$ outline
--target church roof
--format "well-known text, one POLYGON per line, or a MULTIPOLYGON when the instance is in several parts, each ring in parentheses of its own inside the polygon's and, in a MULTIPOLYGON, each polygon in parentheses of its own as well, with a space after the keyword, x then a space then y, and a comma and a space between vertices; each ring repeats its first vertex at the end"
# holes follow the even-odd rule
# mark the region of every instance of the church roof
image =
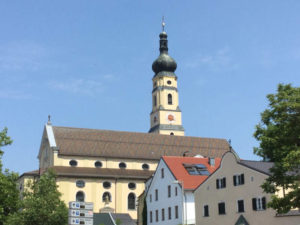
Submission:
POLYGON ((161 156, 182 156, 184 152, 188 152, 189 156, 199 155, 199 154, 205 157, 222 157, 222 155, 230 149, 228 143, 225 139, 193 137, 185 136, 172 136, 153 133, 147 133, 129 132, 89 129, 80 128, 60 127, 53 126, 53 131, 56 144, 59 150, 59 154, 69 156, 102 157, 136 159, 142 159, 159 160, 161 156))

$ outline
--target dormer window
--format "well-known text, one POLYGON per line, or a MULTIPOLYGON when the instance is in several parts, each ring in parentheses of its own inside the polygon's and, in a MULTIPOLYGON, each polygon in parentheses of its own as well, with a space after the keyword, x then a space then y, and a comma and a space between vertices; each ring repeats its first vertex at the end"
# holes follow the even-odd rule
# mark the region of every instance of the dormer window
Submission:
POLYGON ((183 165, 187 171, 190 175, 206 175, 206 176, 210 175, 210 173, 207 169, 207 167, 203 164, 183 164, 183 165))
POLYGON ((76 164, 78 164, 76 160, 70 160, 69 163, 69 165, 74 167, 78 165, 76 164))

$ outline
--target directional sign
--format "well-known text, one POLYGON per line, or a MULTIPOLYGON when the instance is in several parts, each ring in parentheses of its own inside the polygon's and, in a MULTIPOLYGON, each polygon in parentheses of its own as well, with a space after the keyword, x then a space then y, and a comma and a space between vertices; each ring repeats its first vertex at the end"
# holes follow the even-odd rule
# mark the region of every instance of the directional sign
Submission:
POLYGON ((93 203, 89 202, 69 202, 69 208, 72 209, 80 209, 93 210, 93 203))
POLYGON ((69 209, 69 216, 72 217, 80 217, 93 218, 93 211, 91 210, 83 210, 73 209, 69 209))
POLYGON ((89 218, 81 218, 69 217, 68 222, 69 225, 93 225, 93 219, 89 218))

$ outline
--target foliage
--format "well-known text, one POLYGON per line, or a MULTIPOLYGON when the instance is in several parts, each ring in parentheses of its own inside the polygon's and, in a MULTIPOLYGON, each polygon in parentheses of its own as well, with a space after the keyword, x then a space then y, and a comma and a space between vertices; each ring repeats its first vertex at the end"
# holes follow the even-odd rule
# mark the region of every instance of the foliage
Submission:
POLYGON ((121 225, 122 223, 122 222, 118 217, 118 220, 117 218, 115 222, 116 224, 117 225, 121 225))
POLYGON ((4 153, 2 149, 1 148, 5 146, 10 145, 12 142, 11 138, 7 135, 7 128, 4 128, 0 133, 0 225, 3 225, 6 221, 9 215, 17 211, 19 204, 19 192, 17 188, 16 182, 18 178, 18 174, 11 172, 7 171, 9 170, 2 171, 2 160, 1 160, 4 153))
POLYGON ((274 162, 274 167, 270 170, 271 175, 262 186, 265 192, 274 194, 278 191, 283 191, 283 198, 273 194, 271 202, 268 203, 268 206, 276 209, 278 213, 285 213, 293 208, 300 207, 300 193, 299 184, 300 178, 299 174, 300 166, 300 88, 293 87, 290 85, 278 84, 277 94, 270 94, 266 96, 269 101, 269 106, 261 115, 261 122, 256 126, 256 130, 254 136, 260 143, 259 147, 254 148, 254 153, 268 161, 274 162))
POLYGON ((57 188, 56 181, 56 177, 53 171, 49 170, 42 175, 39 180, 33 181, 35 182, 30 182, 24 192, 23 197, 22 206, 21 210, 9 218, 8 224, 13 225, 66 225, 68 220, 68 210, 64 202, 59 199, 61 195, 57 188))

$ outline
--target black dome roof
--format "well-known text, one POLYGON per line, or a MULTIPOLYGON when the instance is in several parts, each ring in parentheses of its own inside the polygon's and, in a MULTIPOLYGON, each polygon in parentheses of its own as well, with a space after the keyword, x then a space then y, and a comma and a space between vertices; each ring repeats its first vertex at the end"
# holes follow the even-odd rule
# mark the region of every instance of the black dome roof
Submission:
POLYGON ((160 49, 160 54, 158 58, 153 62, 152 66, 152 70, 157 74, 162 71, 171 72, 173 73, 176 69, 177 68, 177 64, 175 60, 171 57, 168 54, 168 46, 167 33, 163 31, 159 36, 160 38, 160 46, 159 51, 160 49))

